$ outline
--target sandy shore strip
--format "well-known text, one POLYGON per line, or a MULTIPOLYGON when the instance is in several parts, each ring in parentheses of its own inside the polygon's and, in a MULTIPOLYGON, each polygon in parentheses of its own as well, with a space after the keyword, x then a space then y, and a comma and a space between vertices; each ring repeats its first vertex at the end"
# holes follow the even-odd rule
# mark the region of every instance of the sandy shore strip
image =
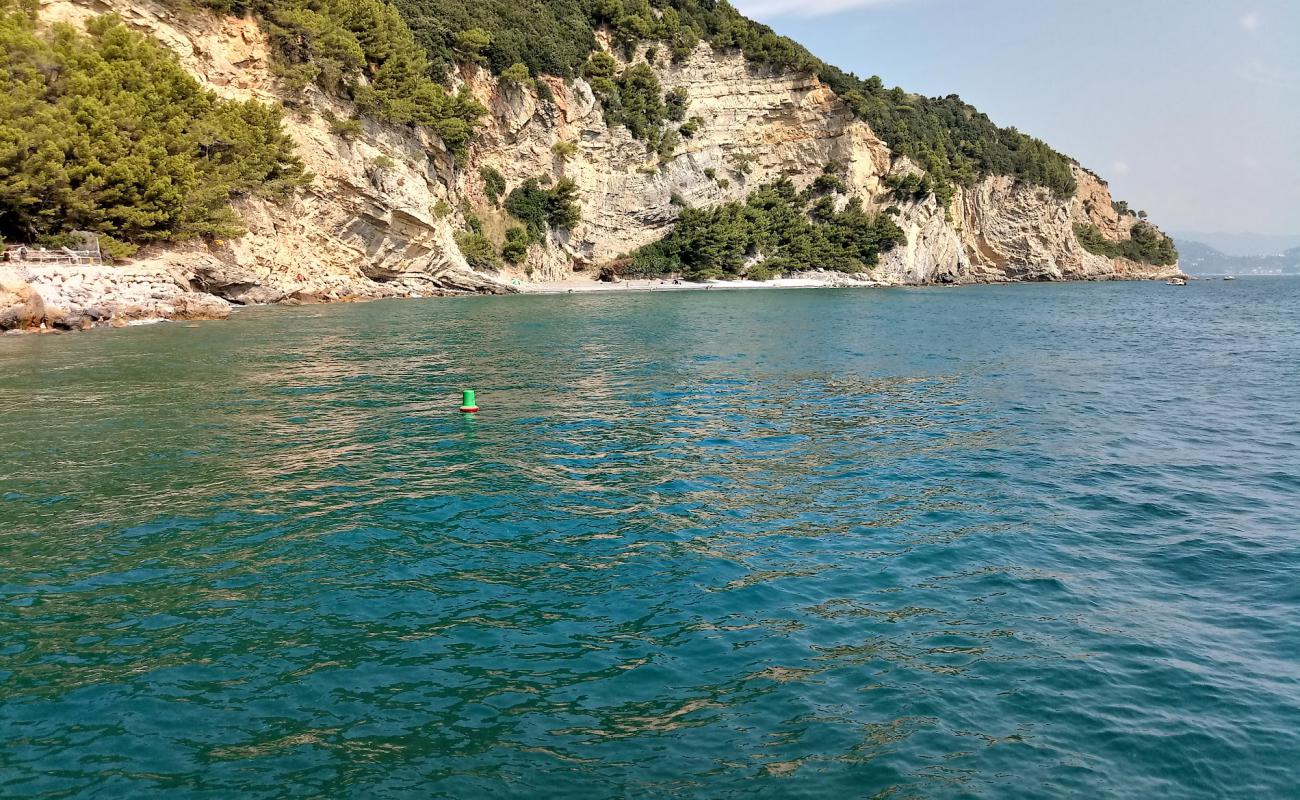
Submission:
POLYGON ((591 279, 545 282, 522 282, 512 284, 520 293, 545 294, 644 291, 678 291, 744 289, 877 287, 887 285, 879 282, 854 277, 843 273, 813 272, 764 281, 744 280, 714 280, 703 282, 667 279, 627 279, 616 282, 604 282, 591 279))

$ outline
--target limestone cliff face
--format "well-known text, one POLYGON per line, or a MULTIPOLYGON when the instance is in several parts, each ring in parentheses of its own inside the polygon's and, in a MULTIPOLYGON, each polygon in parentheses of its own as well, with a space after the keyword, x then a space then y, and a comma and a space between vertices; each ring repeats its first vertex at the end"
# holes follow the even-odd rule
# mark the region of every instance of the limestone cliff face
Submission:
MULTIPOLYGON (((562 280, 592 275, 599 265, 664 236, 677 215, 673 197, 699 207, 740 199, 761 184, 783 176, 804 187, 832 160, 847 165, 849 191, 877 210, 895 204, 882 180, 893 171, 917 169, 891 150, 826 87, 809 75, 756 73, 739 54, 719 53, 702 43, 688 60, 675 66, 661 53, 653 63, 665 89, 680 86, 689 94, 688 116, 704 120, 697 135, 684 139, 672 157, 661 164, 626 129, 607 127, 588 84, 543 77, 553 99, 542 100, 534 90, 502 84, 481 69, 458 74, 490 111, 465 163, 457 166, 436 139, 418 131, 370 122, 351 139, 335 134, 328 119, 353 116, 348 104, 314 91, 285 115, 285 125, 315 182, 287 203, 247 200, 237 204, 249 233, 233 241, 150 249, 133 261, 133 274, 156 274, 159 286, 210 294, 238 303, 323 300, 425 294, 451 290, 507 292, 525 280, 562 280), (580 188, 584 220, 575 228, 531 249, 526 263, 494 274, 471 270, 454 242, 470 211, 483 221, 486 235, 498 241, 511 221, 485 197, 479 170, 486 166, 502 172, 511 188, 532 176, 570 177, 580 188), (577 145, 572 156, 557 155, 557 143, 577 145)), ((901 205, 899 220, 909 241, 886 255, 871 279, 894 284, 1020 280, 1160 277, 1178 270, 1111 260, 1085 252, 1074 237, 1073 224, 1088 221, 1112 239, 1125 238, 1134 221, 1115 213, 1104 183, 1078 168, 1079 191, 1068 201, 1000 176, 958 192, 951 208, 940 208, 934 199, 901 205)), ((44 0, 42 19, 80 24, 93 15, 112 12, 161 41, 201 83, 227 98, 285 102, 271 71, 268 41, 256 22, 197 10, 180 11, 145 0, 44 0)), ((85 310, 38 276, 33 286, 76 316, 85 310)))
MULTIPOLYGON (((883 179, 892 172, 920 170, 906 158, 898 157, 822 83, 806 75, 756 73, 740 54, 716 53, 705 43, 684 64, 675 65, 662 55, 653 64, 665 88, 682 86, 691 100, 686 115, 706 121, 698 134, 684 140, 671 159, 661 164, 626 129, 606 127, 598 103, 584 81, 547 81, 554 100, 545 102, 519 87, 503 87, 482 71, 466 77, 475 94, 492 111, 455 189, 484 218, 502 217, 483 196, 477 168, 488 165, 504 175, 511 186, 541 174, 570 177, 581 187, 584 214, 581 226, 532 253, 529 268, 546 280, 558 280, 662 238, 676 217, 675 196, 691 206, 707 206, 744 198, 754 187, 785 176, 802 189, 832 160, 846 165, 849 191, 879 211, 896 203, 883 179), (578 144, 577 154, 566 160, 555 155, 554 146, 562 141, 578 144)), ((1110 240, 1126 239, 1138 217, 1115 212, 1106 185, 1088 171, 1075 166, 1076 196, 1062 200, 1044 188, 1020 184, 1005 176, 991 176, 970 189, 959 190, 951 208, 941 208, 935 199, 902 204, 899 220, 909 242, 884 256, 872 279, 889 284, 1038 280, 1157 278, 1179 273, 1176 267, 1160 267, 1093 255, 1082 248, 1074 234, 1075 223, 1092 223, 1110 240)))
MULTIPOLYGON (((455 207, 452 165, 439 140, 410 129, 367 122, 363 135, 352 140, 332 133, 328 117, 349 118, 353 109, 320 93, 312 93, 303 107, 285 114, 285 127, 315 181, 287 203, 248 198, 235 204, 249 233, 233 241, 147 249, 132 261, 134 270, 156 273, 159 292, 176 283, 238 303, 307 302, 436 293, 440 291, 509 291, 506 278, 471 271, 455 245, 456 215, 438 216, 439 207, 455 207)), ((182 11, 140 0, 51 0, 40 7, 42 20, 81 24, 92 16, 113 12, 176 52, 183 66, 202 84, 225 98, 282 103, 271 70, 269 44, 255 20, 221 16, 198 10, 182 11)), ((118 316, 148 316, 151 311, 113 299, 98 304, 118 316)), ((94 309, 74 303, 70 311, 77 317, 94 309)), ((57 293, 47 283, 37 283, 42 293, 57 293)))
POLYGON ((547 81, 555 100, 540 103, 533 93, 500 85, 482 71, 468 77, 475 94, 492 110, 457 189, 486 217, 492 214, 478 187, 478 166, 489 166, 501 172, 511 185, 543 173, 573 178, 582 192, 584 222, 549 248, 540 248, 530 266, 547 280, 555 280, 658 240, 669 230, 678 212, 672 197, 696 207, 743 199, 753 188, 781 177, 789 177, 801 187, 810 183, 832 159, 848 164, 853 189, 867 197, 877 196, 890 164, 889 150, 826 87, 808 76, 756 74, 740 55, 719 54, 702 44, 687 62, 675 66, 662 54, 654 64, 664 88, 685 87, 690 99, 687 115, 705 120, 697 135, 684 139, 672 158, 662 163, 624 128, 606 126, 600 107, 585 81, 547 81), (567 160, 556 156, 553 147, 561 141, 577 144, 578 152, 567 160))

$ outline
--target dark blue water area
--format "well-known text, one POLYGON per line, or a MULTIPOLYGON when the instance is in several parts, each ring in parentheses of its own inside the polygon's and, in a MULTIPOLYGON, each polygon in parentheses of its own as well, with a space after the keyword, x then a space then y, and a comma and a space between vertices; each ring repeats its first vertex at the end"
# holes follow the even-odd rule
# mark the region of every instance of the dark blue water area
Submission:
POLYGON ((241 311, 229 322, 0 339, 0 796, 9 797, 353 798, 1254 797, 1300 797, 1300 279, 1255 279, 1231 282, 1035 285, 943 289, 752 291, 449 299, 241 311), (457 414, 461 388, 478 389, 479 416, 457 414))

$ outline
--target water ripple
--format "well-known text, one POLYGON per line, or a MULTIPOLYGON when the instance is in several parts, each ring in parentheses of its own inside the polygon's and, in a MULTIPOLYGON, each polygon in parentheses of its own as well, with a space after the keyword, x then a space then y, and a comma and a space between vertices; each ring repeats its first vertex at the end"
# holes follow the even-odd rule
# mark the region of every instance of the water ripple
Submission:
POLYGON ((898 292, 813 292, 480 299, 245 311, 228 323, 0 341, 3 466, 0 470, 0 765, 6 796, 359 797, 788 797, 1293 796, 1300 792, 1300 592, 1293 577, 1300 568, 1299 280, 1196 284, 1176 294, 1158 285, 1034 286, 898 292), (461 386, 477 387, 485 412, 475 419, 453 413, 461 386))

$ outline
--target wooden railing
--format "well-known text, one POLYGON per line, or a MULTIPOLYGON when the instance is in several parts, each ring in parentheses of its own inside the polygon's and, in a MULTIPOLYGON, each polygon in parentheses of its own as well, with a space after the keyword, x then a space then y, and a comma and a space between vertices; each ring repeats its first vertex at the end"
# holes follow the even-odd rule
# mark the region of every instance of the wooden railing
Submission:
POLYGON ((87 250, 75 250, 64 248, 52 250, 17 247, 11 247, 0 253, 0 262, 36 264, 98 264, 103 262, 98 252, 87 250))

